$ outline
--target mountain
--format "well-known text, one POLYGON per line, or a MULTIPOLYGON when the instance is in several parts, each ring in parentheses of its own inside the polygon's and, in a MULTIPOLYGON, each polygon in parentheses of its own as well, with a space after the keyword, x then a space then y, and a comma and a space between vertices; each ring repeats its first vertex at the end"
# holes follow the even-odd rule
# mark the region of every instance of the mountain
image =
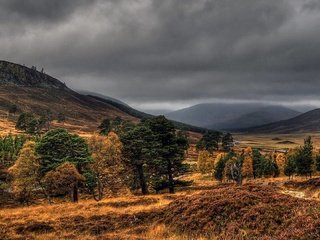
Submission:
POLYGON ((255 103, 203 103, 205 104, 200 104, 166 114, 166 116, 170 119, 205 128, 222 130, 246 128, 291 118, 300 114, 300 112, 291 109, 283 106, 270 105, 255 103))
MULTIPOLYGON (((127 113, 110 103, 98 99, 94 97, 80 94, 70 89, 62 82, 42 72, 37 71, 35 68, 30 68, 17 64, 4 61, 0 61, 0 112, 2 120, 7 117, 8 109, 13 105, 17 105, 18 112, 32 112, 39 115, 43 112, 50 110, 54 119, 60 114, 64 114, 67 120, 64 126, 67 128, 75 129, 86 132, 96 130, 97 126, 102 119, 107 118, 114 118, 118 116, 125 120, 138 121, 138 118, 127 113)), ((8 119, 13 121, 16 119, 8 119)))
POLYGON ((291 133, 314 132, 319 132, 320 130, 320 109, 316 109, 300 115, 296 117, 286 120, 275 122, 272 123, 246 129, 243 129, 242 132, 257 133, 291 133))
MULTIPOLYGON (((42 72, 36 70, 34 67, 30 68, 17 64, 4 61, 0 61, 0 129, 6 130, 10 124, 10 130, 14 129, 14 124, 17 119, 18 114, 22 112, 31 112, 40 115, 49 110, 52 114, 53 121, 59 114, 63 114, 66 118, 66 122, 62 124, 52 121, 54 126, 62 126, 68 129, 84 133, 95 131, 102 120, 106 118, 112 119, 116 117, 120 117, 124 120, 129 120, 137 123, 141 118, 149 118, 154 116, 139 111, 116 99, 92 93, 81 94, 72 90, 60 81, 42 72), (8 116, 8 111, 13 105, 17 106, 17 114, 8 116)), ((206 131, 203 129, 174 121, 176 127, 189 131, 200 132, 206 131)))

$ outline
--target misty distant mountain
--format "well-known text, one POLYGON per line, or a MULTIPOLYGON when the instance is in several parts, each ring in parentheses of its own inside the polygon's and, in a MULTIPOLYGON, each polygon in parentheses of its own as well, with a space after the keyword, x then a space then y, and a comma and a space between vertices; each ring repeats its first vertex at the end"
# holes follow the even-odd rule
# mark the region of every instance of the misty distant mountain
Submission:
POLYGON ((233 129, 247 128, 287 119, 297 116, 301 113, 292 109, 282 106, 251 103, 203 103, 205 104, 200 104, 166 114, 166 116, 170 119, 205 128, 222 130, 233 129))
POLYGON ((271 123, 260 126, 254 127, 247 129, 243 129, 242 131, 244 132, 255 133, 298 133, 315 132, 319 132, 320 130, 320 109, 316 109, 300 115, 290 119, 271 123))

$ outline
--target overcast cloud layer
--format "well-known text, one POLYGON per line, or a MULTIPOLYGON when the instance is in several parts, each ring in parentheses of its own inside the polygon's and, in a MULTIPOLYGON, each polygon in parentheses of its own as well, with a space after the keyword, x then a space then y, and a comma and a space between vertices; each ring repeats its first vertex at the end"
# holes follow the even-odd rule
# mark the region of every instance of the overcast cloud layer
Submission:
POLYGON ((72 88, 94 91, 121 99, 140 109, 174 109, 201 102, 218 101, 260 101, 291 103, 309 103, 320 105, 320 0, 129 0, 0 0, 0 58, 6 60, 32 66, 43 67, 47 73, 65 82, 72 88))

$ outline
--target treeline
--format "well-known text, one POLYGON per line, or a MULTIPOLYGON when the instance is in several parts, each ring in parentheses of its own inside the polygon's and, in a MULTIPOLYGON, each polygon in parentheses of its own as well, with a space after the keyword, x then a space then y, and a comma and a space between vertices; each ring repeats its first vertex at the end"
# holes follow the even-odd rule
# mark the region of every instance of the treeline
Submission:
POLYGON ((187 184, 174 179, 189 169, 183 162, 185 153, 188 147, 187 133, 176 130, 172 122, 161 116, 150 119, 143 120, 137 124, 116 118, 112 120, 104 120, 99 127, 100 135, 94 135, 87 140, 64 129, 55 129, 47 131, 43 136, 22 141, 18 140, 20 148, 16 156, 16 162, 8 169, 9 179, 6 191, 13 192, 17 200, 23 203, 27 203, 41 194, 49 200, 55 197, 70 195, 73 202, 79 201, 79 193, 91 194, 97 200, 101 200, 107 192, 115 194, 123 189, 140 190, 143 195, 152 191, 157 192, 166 188, 170 193, 174 192, 177 184, 187 184))
MULTIPOLYGON (((28 112, 24 112, 20 114, 16 123, 16 129, 26 132, 28 134, 38 135, 42 133, 43 132, 50 130, 51 126, 51 122, 53 121, 53 115, 51 111, 50 110, 46 110, 41 112, 39 117, 34 115, 33 113, 28 112)), ((65 116, 63 113, 59 113, 56 117, 55 119, 60 123, 65 121, 65 116)))
MULTIPOLYGON (((314 155, 311 137, 307 137, 304 142, 304 145, 298 148, 291 149, 286 153, 279 153, 275 152, 262 154, 258 149, 253 149, 249 147, 243 150, 236 152, 231 148, 233 147, 224 148, 225 151, 217 154, 216 157, 213 157, 213 151, 218 149, 218 145, 217 140, 221 138, 211 133, 211 137, 205 136, 199 141, 198 146, 199 151, 198 158, 198 170, 204 174, 211 173, 218 181, 234 181, 240 184, 242 184, 243 179, 248 179, 272 177, 285 176, 292 177, 295 175, 311 177, 313 172, 320 171, 320 156, 315 154, 314 155)), ((231 146, 232 138, 225 136, 225 143, 221 145, 231 146)))

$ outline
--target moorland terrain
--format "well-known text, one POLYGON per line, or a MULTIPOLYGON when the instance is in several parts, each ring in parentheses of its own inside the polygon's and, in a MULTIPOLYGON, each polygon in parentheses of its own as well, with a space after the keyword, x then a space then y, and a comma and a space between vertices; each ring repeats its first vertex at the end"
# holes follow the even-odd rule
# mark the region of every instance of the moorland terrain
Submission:
MULTIPOLYGON (((0 65, 0 92, 1 128, 0 155, 0 239, 175 239, 320 239, 320 159, 319 155, 320 135, 315 128, 302 128, 285 134, 281 131, 248 131, 231 135, 226 132, 212 131, 172 122, 161 116, 155 117, 139 112, 120 102, 101 96, 85 95, 75 92, 57 80, 36 69, 2 61, 0 65)), ((304 123, 310 118, 304 118, 304 123)))

